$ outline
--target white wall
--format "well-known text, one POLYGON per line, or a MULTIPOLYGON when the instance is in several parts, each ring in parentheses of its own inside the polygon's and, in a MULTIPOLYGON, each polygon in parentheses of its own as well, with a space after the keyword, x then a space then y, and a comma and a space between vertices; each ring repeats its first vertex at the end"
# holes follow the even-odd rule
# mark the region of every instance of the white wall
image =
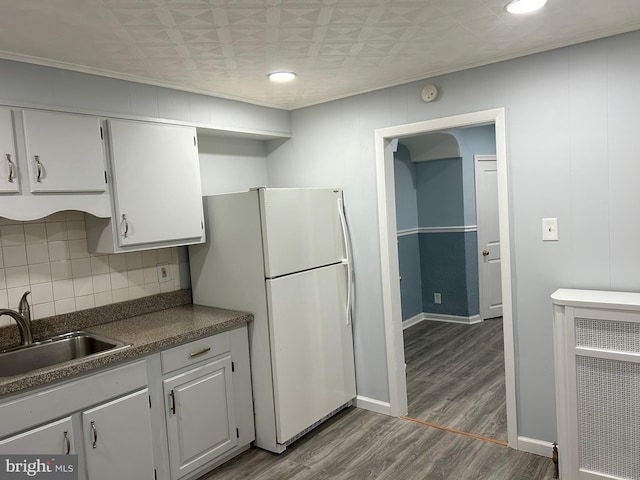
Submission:
POLYGON ((229 138, 214 136, 198 136, 198 147, 200 163, 200 170, 203 195, 209 195, 241 191, 245 191, 252 187, 261 186, 267 186, 268 182, 265 143, 262 141, 239 138, 229 138))
POLYGON ((204 127, 247 132, 272 132, 276 134, 288 134, 290 130, 289 112, 240 102, 87 74, 0 59, 0 104, 8 105, 29 106, 39 108, 62 108, 78 112, 156 118, 196 124, 204 127))
POLYGON ((556 438, 552 336, 552 312, 549 296, 557 287, 640 290, 640 217, 636 214, 640 204, 640 160, 640 137, 637 133, 637 113, 640 102, 640 31, 632 33, 392 88, 292 112, 293 140, 269 152, 269 178, 271 186, 339 185, 345 189, 345 202, 353 232, 357 285, 356 315, 354 319, 358 394, 382 400, 388 400, 377 234, 374 140, 374 129, 498 107, 506 108, 512 244, 518 419, 518 435, 550 441, 556 438), (542 217, 558 217, 560 242, 542 242, 540 222, 542 217), (425 82, 437 84, 442 96, 434 103, 420 101, 420 91, 425 82))

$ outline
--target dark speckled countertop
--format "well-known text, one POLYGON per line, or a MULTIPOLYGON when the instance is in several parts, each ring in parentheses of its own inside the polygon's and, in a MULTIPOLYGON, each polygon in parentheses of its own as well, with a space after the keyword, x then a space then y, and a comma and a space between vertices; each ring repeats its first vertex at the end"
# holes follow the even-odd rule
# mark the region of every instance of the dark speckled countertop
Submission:
POLYGON ((123 342, 132 346, 111 353, 63 363, 56 366, 43 368, 21 375, 0 378, 0 396, 43 385, 106 366, 133 359, 203 337, 239 326, 252 320, 252 314, 188 304, 176 307, 87 327, 82 330, 123 342))

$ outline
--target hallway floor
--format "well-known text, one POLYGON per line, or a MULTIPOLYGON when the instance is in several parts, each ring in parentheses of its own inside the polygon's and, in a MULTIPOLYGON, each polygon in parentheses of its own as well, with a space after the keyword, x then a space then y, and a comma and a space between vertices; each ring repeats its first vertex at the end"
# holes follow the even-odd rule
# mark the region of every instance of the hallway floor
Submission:
POLYGON ((421 425, 402 419, 391 417, 352 407, 342 412, 297 441, 279 456, 254 447, 199 480, 551 480, 554 466, 549 458, 516 451, 506 447, 421 425))
POLYGON ((404 330, 404 335, 408 404, 408 416, 423 421, 505 442, 507 436, 502 318, 495 318, 473 325, 425 321, 404 330))

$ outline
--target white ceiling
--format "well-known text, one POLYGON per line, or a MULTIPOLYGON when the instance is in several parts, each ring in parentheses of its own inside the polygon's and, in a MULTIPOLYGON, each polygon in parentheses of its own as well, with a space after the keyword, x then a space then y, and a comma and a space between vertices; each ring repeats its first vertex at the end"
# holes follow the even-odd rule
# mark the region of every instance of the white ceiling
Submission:
POLYGON ((504 10, 506 0, 54 0, 0 0, 0 57, 110 76, 288 109, 294 109, 381 88, 640 28, 640 0, 550 0, 541 12, 515 17, 504 10), (298 72, 296 82, 278 86, 267 81, 266 73, 282 69, 298 72))

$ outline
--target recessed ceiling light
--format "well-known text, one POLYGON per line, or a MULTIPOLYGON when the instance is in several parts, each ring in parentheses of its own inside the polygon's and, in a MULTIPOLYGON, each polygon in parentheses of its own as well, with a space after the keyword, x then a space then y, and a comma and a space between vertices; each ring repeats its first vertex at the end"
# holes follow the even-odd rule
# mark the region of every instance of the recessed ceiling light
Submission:
POLYGON ((510 13, 515 14, 522 14, 532 12, 541 8, 547 3, 547 0, 513 0, 506 6, 506 10, 510 13))
POLYGON ((273 81, 280 82, 285 82, 293 80, 296 76, 297 75, 293 72, 283 71, 279 71, 277 72, 273 72, 268 74, 268 78, 273 81))

